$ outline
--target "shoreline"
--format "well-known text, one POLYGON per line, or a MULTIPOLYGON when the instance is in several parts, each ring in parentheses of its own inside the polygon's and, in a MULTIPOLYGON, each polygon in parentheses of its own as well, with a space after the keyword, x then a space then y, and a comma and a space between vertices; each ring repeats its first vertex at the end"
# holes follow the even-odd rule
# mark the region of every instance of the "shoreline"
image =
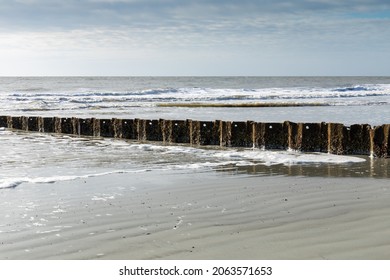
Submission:
POLYGON ((183 171, 163 172, 151 171, 146 174, 112 174, 107 176, 44 184, 25 184, 15 189, 0 189, 1 202, 0 209, 4 217, 0 227, 1 246, 0 259, 308 259, 389 259, 390 207, 387 202, 390 192, 387 179, 357 178, 334 178, 291 176, 255 176, 214 172, 190 173, 183 171))

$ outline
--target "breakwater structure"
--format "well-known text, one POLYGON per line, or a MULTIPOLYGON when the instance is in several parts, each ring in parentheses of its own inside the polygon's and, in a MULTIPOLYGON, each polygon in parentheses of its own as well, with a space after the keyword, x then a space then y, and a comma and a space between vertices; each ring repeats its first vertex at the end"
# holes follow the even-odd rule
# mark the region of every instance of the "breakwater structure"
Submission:
POLYGON ((296 123, 288 121, 281 123, 266 123, 250 121, 225 121, 219 120, 211 121, 177 120, 117 119, 108 119, 65 117, 6 116, 0 116, 0 127, 6 127, 11 129, 49 133, 58 133, 82 136, 106 137, 144 141, 161 141, 167 143, 179 143, 193 145, 213 145, 225 147, 248 147, 263 148, 273 150, 281 150, 292 149, 307 152, 321 152, 342 155, 342 154, 369 155, 383 158, 390 157, 390 124, 385 124, 378 126, 371 126, 367 124, 356 124, 348 126, 338 123, 296 123))

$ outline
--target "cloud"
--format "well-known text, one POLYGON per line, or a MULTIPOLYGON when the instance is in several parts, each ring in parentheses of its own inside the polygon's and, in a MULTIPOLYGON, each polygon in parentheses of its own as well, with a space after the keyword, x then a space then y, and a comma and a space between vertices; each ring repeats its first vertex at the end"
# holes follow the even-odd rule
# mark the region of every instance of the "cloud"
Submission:
POLYGON ((211 69, 223 71, 230 67, 238 69, 275 69, 288 69, 292 72, 300 67, 307 68, 312 64, 312 68, 338 61, 360 59, 367 63, 387 55, 390 44, 390 1, 336 0, 202 0, 193 1, 173 0, 60 0, 15 0, 13 1, 0 1, 0 58, 15 61, 22 57, 25 61, 30 60, 32 66, 39 59, 41 66, 46 60, 48 64, 45 69, 52 69, 54 65, 67 64, 70 60, 81 69, 93 61, 94 65, 103 65, 107 68, 110 60, 115 61, 124 69, 128 69, 126 64, 137 65, 138 69, 165 69, 169 65, 178 72, 183 73, 186 67, 193 69, 211 69), (84 61, 82 65, 76 61, 84 61))
POLYGON ((282 16, 292 14, 296 15, 342 13, 340 14, 357 13, 366 13, 380 11, 390 13, 390 5, 389 1, 375 0, 370 1, 348 0, 343 1, 335 0, 245 0, 238 1, 228 0, 199 0, 195 1, 165 0, 88 0, 81 1, 71 0, 64 1, 53 0, 13 0, 0 3, 0 21, 3 26, 25 29, 42 29, 46 28, 63 29, 97 26, 129 26, 140 25, 153 27, 159 24, 163 25, 176 24, 179 19, 182 24, 188 24, 193 21, 202 20, 216 20, 229 19, 239 21, 246 17, 260 17, 272 15, 276 16, 275 20, 283 20, 282 16))

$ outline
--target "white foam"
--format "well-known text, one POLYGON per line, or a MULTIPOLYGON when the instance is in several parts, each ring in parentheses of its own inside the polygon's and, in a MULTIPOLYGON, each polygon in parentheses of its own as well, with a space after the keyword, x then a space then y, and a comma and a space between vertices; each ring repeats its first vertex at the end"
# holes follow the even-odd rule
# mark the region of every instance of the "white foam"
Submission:
POLYGON ((273 165, 282 164, 286 165, 303 164, 344 164, 364 162, 365 158, 351 156, 327 154, 328 153, 306 153, 292 150, 282 151, 272 151, 260 149, 236 149, 232 148, 222 149, 198 148, 183 146, 164 146, 143 144, 132 145, 132 148, 148 152, 157 152, 164 155, 171 155, 177 157, 189 156, 195 162, 191 163, 173 164, 166 168, 175 169, 197 169, 207 167, 216 167, 226 165, 232 165, 241 166, 261 164, 266 165, 273 165))
POLYGON ((14 188, 24 183, 31 183, 35 184, 46 183, 52 183, 64 181, 70 181, 80 179, 84 179, 109 175, 113 174, 134 173, 139 173, 149 171, 147 170, 117 170, 113 171, 107 172, 88 174, 82 175, 64 176, 60 176, 38 177, 33 178, 29 177, 9 178, 0 180, 0 189, 14 188))
POLYGON ((250 161, 254 164, 260 162, 263 164, 268 165, 285 164, 283 165, 306 164, 311 164, 315 163, 320 164, 340 164, 355 163, 364 162, 365 159, 357 157, 337 155, 322 153, 304 153, 296 151, 269 151, 258 149, 252 149, 254 150, 234 151, 218 152, 214 154, 215 157, 220 158, 224 158, 230 160, 234 159, 239 161, 244 160, 250 161))

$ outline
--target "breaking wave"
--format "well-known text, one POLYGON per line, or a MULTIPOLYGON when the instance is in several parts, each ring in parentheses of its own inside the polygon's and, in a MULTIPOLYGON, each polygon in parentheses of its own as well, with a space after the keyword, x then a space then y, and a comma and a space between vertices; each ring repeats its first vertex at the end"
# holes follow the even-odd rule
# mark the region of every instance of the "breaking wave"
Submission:
POLYGON ((49 110, 65 110, 82 111, 89 108, 100 109, 110 109, 113 114, 117 111, 132 107, 152 107, 162 104, 204 103, 227 104, 247 103, 304 104, 317 104, 331 106, 379 105, 390 104, 390 85, 353 85, 339 88, 325 88, 317 87, 307 88, 303 87, 283 88, 262 88, 256 89, 240 88, 242 89, 189 87, 179 88, 162 88, 115 92, 90 91, 58 92, 52 92, 22 91, 0 95, 1 105, 5 111, 18 109, 22 111, 49 110))

